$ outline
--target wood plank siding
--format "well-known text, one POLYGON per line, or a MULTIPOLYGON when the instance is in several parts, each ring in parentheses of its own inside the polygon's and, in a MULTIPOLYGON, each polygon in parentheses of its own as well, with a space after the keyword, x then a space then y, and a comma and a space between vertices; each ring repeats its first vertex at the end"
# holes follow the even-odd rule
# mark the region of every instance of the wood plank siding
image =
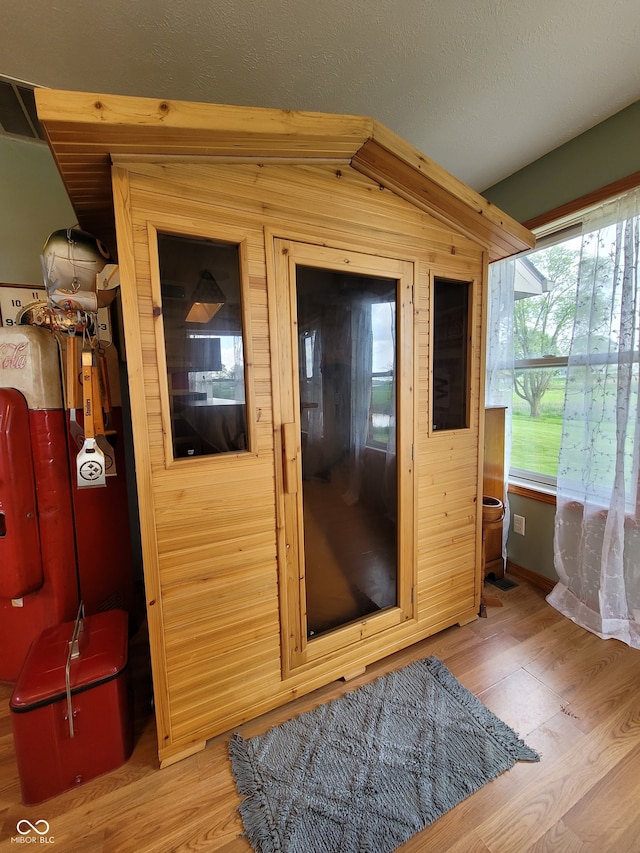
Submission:
POLYGON ((533 244, 533 236, 371 119, 47 92, 37 94, 40 116, 82 225, 104 239, 115 232, 120 275, 160 762, 165 766, 204 747, 207 739, 451 626, 477 618, 482 585, 480 551, 485 295, 488 262, 533 244), (304 587, 290 549, 292 528, 297 524, 295 486, 299 449, 291 446, 297 376, 284 356, 298 341, 287 306, 287 253, 332 268, 371 270, 401 283, 398 405, 402 411, 399 443, 400 559, 404 566, 396 607, 308 643, 302 626, 292 627, 304 587), (246 450, 187 459, 173 458, 157 234, 181 235, 238 245, 244 323, 248 441, 246 450), (464 281, 469 289, 467 424, 462 428, 439 431, 432 426, 434 281, 464 281))

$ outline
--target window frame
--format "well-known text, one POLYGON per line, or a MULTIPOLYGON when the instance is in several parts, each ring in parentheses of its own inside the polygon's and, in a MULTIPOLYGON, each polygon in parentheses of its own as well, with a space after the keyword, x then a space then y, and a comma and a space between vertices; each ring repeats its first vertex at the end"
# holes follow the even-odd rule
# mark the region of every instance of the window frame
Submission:
MULTIPOLYGON (((583 219, 595 208, 640 187, 640 171, 632 174, 524 222, 524 227, 529 228, 536 237, 536 246, 532 249, 513 255, 514 259, 529 256, 543 248, 562 243, 580 234, 582 230, 583 219)), ((524 469, 515 468, 510 464, 506 476, 508 492, 521 494, 546 502, 555 503, 557 488, 557 478, 524 469)), ((568 366, 568 356, 514 360, 514 368, 540 367, 553 365, 559 367, 568 366)), ((638 503, 640 506, 640 480, 638 486, 638 503)))

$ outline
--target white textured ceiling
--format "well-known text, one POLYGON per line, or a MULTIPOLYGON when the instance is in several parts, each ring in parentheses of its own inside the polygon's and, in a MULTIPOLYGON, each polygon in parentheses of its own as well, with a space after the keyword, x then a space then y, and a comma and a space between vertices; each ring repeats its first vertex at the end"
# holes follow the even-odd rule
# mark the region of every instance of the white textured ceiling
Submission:
POLYGON ((640 99, 640 0, 327 0, 102 0, 0 0, 0 74, 47 87, 232 104, 374 116, 476 190, 482 190, 640 99))

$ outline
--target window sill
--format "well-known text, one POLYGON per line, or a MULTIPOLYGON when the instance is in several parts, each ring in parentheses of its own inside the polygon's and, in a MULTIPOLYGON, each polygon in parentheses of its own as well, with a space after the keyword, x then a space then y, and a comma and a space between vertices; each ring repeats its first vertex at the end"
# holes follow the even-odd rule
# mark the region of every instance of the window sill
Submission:
POLYGON ((515 479, 510 479, 508 485, 508 493, 556 506, 556 493, 553 487, 540 484, 533 485, 529 482, 515 479))

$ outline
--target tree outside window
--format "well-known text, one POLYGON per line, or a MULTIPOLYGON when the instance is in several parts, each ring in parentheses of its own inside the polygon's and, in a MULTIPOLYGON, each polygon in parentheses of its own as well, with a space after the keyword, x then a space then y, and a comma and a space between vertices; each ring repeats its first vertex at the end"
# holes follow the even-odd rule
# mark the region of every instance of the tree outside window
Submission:
POLYGON ((565 373, 575 315, 577 284, 580 261, 580 238, 574 237, 534 252, 516 262, 513 323, 514 345, 514 377, 512 411, 512 470, 540 475, 551 482, 556 477, 561 436, 565 373))
MULTIPOLYGON (((513 333, 514 337, 514 365, 512 413, 512 447, 511 468, 514 473, 553 484, 557 473, 565 396, 566 372, 572 336, 579 334, 580 316, 576 316, 578 279, 588 277, 594 280, 593 298, 589 306, 589 347, 591 351, 598 348, 597 327, 608 328, 610 305, 608 286, 612 273, 612 261, 601 255, 597 262, 581 253, 582 237, 576 236, 538 250, 517 260, 514 287, 513 333)), ((608 336, 603 332, 602 348, 607 350, 608 336)))

